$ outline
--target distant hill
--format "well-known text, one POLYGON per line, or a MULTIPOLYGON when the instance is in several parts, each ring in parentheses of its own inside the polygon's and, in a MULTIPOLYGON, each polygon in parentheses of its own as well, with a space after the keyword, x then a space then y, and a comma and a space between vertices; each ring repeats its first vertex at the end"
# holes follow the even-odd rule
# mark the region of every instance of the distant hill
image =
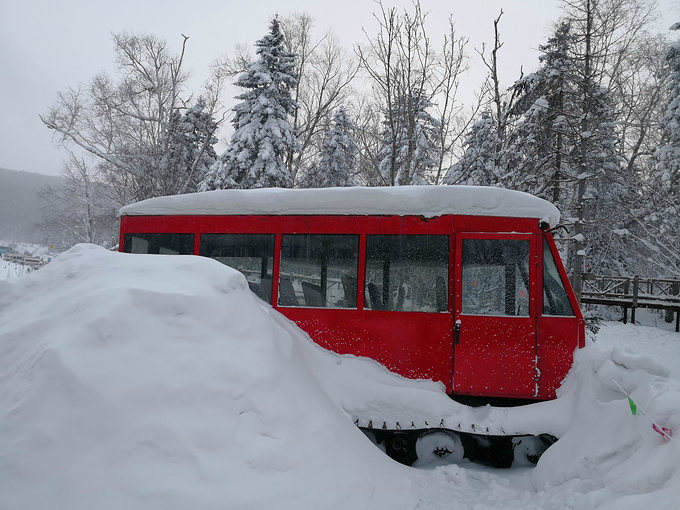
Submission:
POLYGON ((42 241, 39 225, 42 220, 42 209, 46 203, 38 195, 38 191, 46 186, 57 186, 63 182, 63 178, 35 173, 16 171, 0 168, 0 240, 11 242, 23 242, 38 243, 42 241))

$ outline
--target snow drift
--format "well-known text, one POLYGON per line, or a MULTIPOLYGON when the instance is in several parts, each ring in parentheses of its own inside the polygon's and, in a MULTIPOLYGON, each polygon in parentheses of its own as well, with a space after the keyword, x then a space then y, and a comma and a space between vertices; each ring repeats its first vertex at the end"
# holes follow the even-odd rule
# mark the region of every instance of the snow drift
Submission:
POLYGON ((409 495, 403 479, 407 470, 392 463, 366 439, 345 414, 331 402, 304 363, 299 348, 315 348, 295 329, 281 327, 270 316, 274 312, 257 301, 241 274, 214 261, 196 257, 128 256, 81 244, 29 278, 4 282, 0 290, 1 399, 0 444, 0 508, 126 509, 145 508, 312 508, 325 499, 345 502, 347 508, 370 498, 377 484, 385 490, 374 499, 394 508, 408 508, 409 495))
POLYGON ((0 283, 0 509, 57 509, 370 508, 374 509, 538 507, 567 508, 674 508, 680 500, 680 453, 677 440, 667 441, 652 429, 650 419, 669 429, 680 430, 680 387, 655 360, 591 346, 581 352, 556 401, 513 410, 463 408, 447 399, 438 383, 402 379, 369 360, 331 354, 312 343, 302 331, 251 293, 243 275, 208 258, 112 253, 90 245, 79 245, 34 274, 0 283), (404 413, 438 415, 519 427, 550 428, 562 436, 532 471, 495 472, 468 465, 419 470, 398 465, 373 446, 352 422, 365 412, 383 413, 386 420, 404 413), (647 414, 631 415, 626 392, 647 414), (509 486, 505 475, 521 481, 509 486))

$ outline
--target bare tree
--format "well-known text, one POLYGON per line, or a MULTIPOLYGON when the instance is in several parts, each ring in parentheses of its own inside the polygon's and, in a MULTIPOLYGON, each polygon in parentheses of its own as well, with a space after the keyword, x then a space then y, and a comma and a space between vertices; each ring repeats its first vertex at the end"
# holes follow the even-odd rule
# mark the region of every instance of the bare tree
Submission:
MULTIPOLYGON (((502 9, 494 22, 494 40, 493 47, 489 56, 486 55, 486 45, 482 44, 482 49, 477 51, 489 72, 488 76, 483 86, 480 97, 486 98, 486 109, 492 113, 491 117, 493 121, 495 130, 494 137, 493 153, 491 157, 493 161, 494 184, 501 184, 503 174, 507 171, 505 159, 507 152, 506 142, 510 113, 513 108, 517 94, 517 89, 513 87, 506 89, 502 86, 498 73, 498 54, 503 45, 499 28, 500 23, 503 13, 502 9)), ((520 71, 520 81, 523 76, 520 71)))
POLYGON ((97 171, 87 164, 86 160, 69 152, 69 157, 62 167, 61 175, 64 180, 64 185, 44 187, 39 194, 47 204, 43 209, 43 221, 45 229, 49 232, 50 243, 69 247, 76 243, 82 242, 106 245, 114 245, 117 228, 117 207, 107 198, 106 187, 97 171))
POLYGON ((574 50, 583 59, 587 29, 586 22, 589 15, 591 19, 590 37, 590 56, 591 78, 594 83, 607 89, 612 98, 613 116, 617 121, 621 142, 619 146, 620 155, 626 160, 626 172, 632 174, 640 164, 649 167, 654 145, 658 142, 657 130, 652 126, 659 115, 659 106, 662 92, 665 88, 664 74, 661 70, 668 42, 665 37, 653 32, 653 28, 659 17, 656 0, 592 0, 589 4, 583 0, 562 0, 564 15, 572 25, 574 33, 581 36, 574 50), (640 163, 639 158, 647 160, 640 163))
POLYGON ((250 47, 245 43, 237 43, 234 48, 232 54, 224 54, 218 57, 213 63, 214 72, 222 76, 234 78, 248 71, 249 67, 254 62, 255 57, 250 51, 250 47))
POLYGON ((597 84, 605 87, 614 94, 617 86, 615 78, 627 67, 627 55, 636 52, 640 41, 650 34, 651 28, 658 19, 656 0, 561 0, 563 15, 572 25, 572 32, 576 35, 580 34, 579 45, 577 49, 578 54, 584 55, 587 38, 590 40, 590 63, 592 75, 597 84))
POLYGON ((440 58, 441 65, 435 67, 432 71, 438 82, 434 88, 437 93, 435 107, 440 125, 440 142, 441 146, 440 159, 435 180, 436 185, 441 183, 444 176, 444 170, 451 166, 453 159, 454 148, 460 144, 460 140, 477 111, 479 104, 473 107, 472 113, 467 116, 463 115, 464 106, 457 101, 457 94, 460 83, 460 76, 469 69, 468 60, 465 53, 465 49, 468 43, 468 38, 457 37, 453 17, 449 17, 449 33, 445 35, 440 58))
MULTIPOLYGON (((641 193, 641 199, 631 210, 631 215, 635 220, 636 228, 627 233, 633 236, 648 261, 647 266, 653 268, 656 274, 676 277, 680 276, 680 121, 680 102, 680 47, 677 38, 675 43, 667 46, 660 72, 665 84, 663 98, 660 102, 662 108, 658 117, 661 137, 654 158, 656 165, 650 172, 641 193)), ((680 30, 680 22, 672 25, 671 30, 680 30)))
MULTIPOLYGON (((113 36, 115 57, 119 78, 116 80, 104 73, 99 74, 88 84, 58 94, 58 101, 41 119, 46 126, 55 131, 59 143, 69 147, 75 146, 96 157, 100 163, 101 170, 111 185, 114 200, 122 204, 154 196, 180 193, 186 189, 185 182, 172 177, 168 178, 169 153, 171 141, 169 130, 171 116, 187 106, 191 98, 183 98, 187 84, 188 74, 182 67, 188 37, 184 36, 179 54, 173 54, 166 43, 152 35, 135 35, 124 32, 113 36)), ((217 106, 221 81, 212 82, 203 99, 205 109, 211 116, 217 106)), ((205 151, 197 151, 196 158, 202 159, 205 151)), ((206 133, 206 139, 211 140, 216 124, 211 133, 206 133)), ((186 171, 192 172, 193 162, 186 171)))
POLYGON ((653 158, 655 150, 660 142, 660 133, 657 127, 657 120, 663 116, 663 101, 668 85, 668 75, 662 71, 668 46, 666 37, 658 34, 653 36, 644 35, 631 51, 624 56, 624 61, 617 75, 611 78, 615 101, 616 115, 621 136, 620 152, 626 163, 626 173, 632 175, 637 173, 644 177, 648 175, 654 163, 653 158))
POLYGON ((382 110, 373 97, 365 93, 356 95, 352 114, 355 127, 355 138, 359 154, 357 166, 358 170, 355 179, 357 184, 365 186, 377 186, 382 184, 382 177, 379 171, 379 156, 382 144, 379 135, 382 125, 382 110))
POLYGON ((389 161, 383 161, 382 184, 391 185, 410 182, 412 176, 402 170, 401 160, 411 161, 416 150, 415 140, 418 129, 419 105, 426 103, 430 105, 440 104, 436 115, 440 130, 438 144, 439 156, 432 180, 439 182, 443 166, 459 133, 453 133, 454 119, 460 108, 455 99, 459 76, 466 68, 464 49, 468 40, 456 37, 452 21, 441 52, 435 51, 426 32, 426 14, 421 10, 420 2, 415 0, 413 12, 405 11, 400 15, 396 8, 386 8, 382 2, 378 2, 379 12, 373 15, 378 23, 378 34, 374 37, 367 35, 368 45, 356 49, 363 69, 372 83, 376 103, 380 108, 385 127, 385 141, 389 161))
POLYGON ((293 94, 293 98, 297 105, 291 124, 302 149, 297 153, 289 152, 287 156, 287 165, 294 179, 298 176, 299 171, 316 158, 323 148, 324 135, 330 128, 331 120, 339 108, 346 103, 351 92, 351 86, 359 67, 352 57, 341 47, 338 39, 329 31, 317 40, 313 35, 313 18, 305 13, 295 13, 281 19, 282 28, 286 49, 296 55, 296 71, 298 75, 298 82, 293 94))

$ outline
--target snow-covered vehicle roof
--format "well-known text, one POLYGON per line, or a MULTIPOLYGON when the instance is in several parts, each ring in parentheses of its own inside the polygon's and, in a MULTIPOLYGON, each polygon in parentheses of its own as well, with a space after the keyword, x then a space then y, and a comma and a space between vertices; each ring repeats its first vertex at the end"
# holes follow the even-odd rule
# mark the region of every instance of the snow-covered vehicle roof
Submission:
POLYGON ((248 190, 225 190, 152 198, 123 207, 119 213, 124 216, 190 215, 382 215, 435 217, 445 215, 493 216, 525 218, 535 218, 548 222, 552 227, 559 222, 559 211, 552 203, 526 193, 493 187, 457 186, 401 186, 397 187, 365 187, 302 189, 269 188, 248 190))

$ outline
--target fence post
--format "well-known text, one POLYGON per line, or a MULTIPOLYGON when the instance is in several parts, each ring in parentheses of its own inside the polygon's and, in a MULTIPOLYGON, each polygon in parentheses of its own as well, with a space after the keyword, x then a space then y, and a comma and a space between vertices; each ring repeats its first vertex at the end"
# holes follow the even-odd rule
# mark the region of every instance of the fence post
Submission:
MULTIPOLYGON (((672 283, 670 286, 669 293, 671 295, 676 295, 680 294, 680 281, 672 283)), ((671 309, 666 309, 665 314, 665 322, 669 324, 673 322, 674 313, 679 314, 671 309)), ((676 326, 676 333, 678 330, 677 325, 676 326)), ((677 319, 676 322, 677 323, 677 319)))
POLYGON ((633 294, 631 314, 631 323, 635 325, 635 317, 638 299, 639 279, 639 275, 635 274, 633 280, 633 294))
MULTIPOLYGON (((627 325, 628 319, 628 307, 624 305, 623 310, 624 314, 623 319, 623 323, 627 325)), ((624 295, 628 296, 629 288, 629 279, 627 278, 624 285, 624 295)))

